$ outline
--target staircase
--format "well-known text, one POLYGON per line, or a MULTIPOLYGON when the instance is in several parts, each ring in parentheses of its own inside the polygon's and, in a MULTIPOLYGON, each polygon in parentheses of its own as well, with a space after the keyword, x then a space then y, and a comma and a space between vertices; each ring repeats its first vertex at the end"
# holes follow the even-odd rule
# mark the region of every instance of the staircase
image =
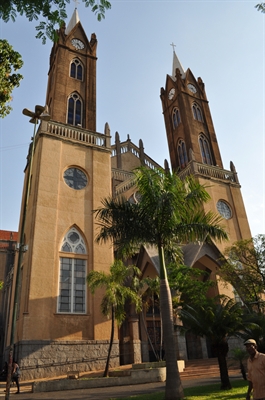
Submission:
MULTIPOLYGON (((220 375, 219 367, 217 358, 211 358, 209 359, 198 359, 185 361, 185 367, 184 371, 179 374, 182 380, 189 379, 203 378, 212 377, 219 377, 220 375)), ((241 375, 240 369, 238 363, 231 359, 227 359, 228 370, 229 376, 236 375, 241 375)))

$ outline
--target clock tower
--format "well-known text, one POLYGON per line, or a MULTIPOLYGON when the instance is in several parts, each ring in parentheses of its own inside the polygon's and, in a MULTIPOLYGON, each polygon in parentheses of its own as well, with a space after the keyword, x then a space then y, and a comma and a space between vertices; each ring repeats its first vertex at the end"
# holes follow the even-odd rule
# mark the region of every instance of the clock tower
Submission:
POLYGON ((46 102, 49 108, 51 119, 60 122, 96 131, 96 63, 97 59, 96 55, 97 43, 96 35, 93 33, 90 40, 88 40, 78 16, 76 8, 67 27, 58 31, 59 39, 53 46, 50 57, 50 63, 46 102))
MULTIPOLYGON (((210 202, 205 205, 205 209, 220 213, 224 219, 223 224, 230 235, 230 243, 251 237, 250 231, 242 197, 238 178, 234 164, 230 162, 230 171, 224 168, 212 119, 204 83, 201 78, 196 79, 190 69, 184 70, 174 50, 173 53, 173 68, 172 75, 167 75, 165 88, 161 88, 161 97, 170 157, 172 167, 182 178, 192 173, 200 183, 206 186, 211 198, 210 202)), ((230 244, 228 243, 216 244, 221 251, 230 244)))
MULTIPOLYGON (((173 70, 171 75, 167 75, 165 88, 161 88, 161 98, 170 157, 172 169, 179 174, 180 179, 192 174, 201 184, 205 186, 211 198, 209 202, 203 205, 205 210, 220 214, 223 218, 222 224, 229 235, 229 242, 210 242, 205 241, 197 244, 193 243, 186 244, 183 248, 184 260, 185 265, 199 269, 207 273, 207 277, 216 283, 208 293, 209 298, 221 294, 226 295, 231 298, 236 298, 236 292, 230 284, 223 284, 221 279, 222 271, 221 257, 225 249, 237 241, 251 238, 251 234, 240 188, 241 188, 234 164, 230 161, 230 170, 224 168, 207 98, 204 83, 201 78, 196 79, 190 69, 184 70, 174 50, 173 52, 173 70)), ((178 346, 180 358, 188 359, 216 357, 210 341, 187 333, 186 337, 178 337, 178 346)))
MULTIPOLYGON (((34 379, 38 377, 65 375, 72 368, 85 372, 90 364, 96 369, 103 369, 105 365, 104 354, 107 354, 110 326, 110 322, 101 314, 99 305, 102 299, 102 292, 97 292, 94 297, 87 288, 86 277, 90 271, 99 271, 108 272, 113 260, 113 253, 110 245, 94 243, 97 226, 93 210, 101 206, 101 199, 111 194, 111 154, 110 133, 107 123, 103 134, 96 132, 96 54, 97 40, 94 33, 88 41, 75 9, 74 14, 67 27, 58 32, 59 38, 51 50, 47 95, 47 102, 50 118, 45 110, 45 120, 41 121, 28 153, 22 201, 22 210, 27 210, 21 213, 19 231, 24 236, 25 250, 16 265, 20 272, 19 293, 15 341, 16 347, 15 357, 20 361, 24 379, 34 379)), ((115 328, 114 354, 113 365, 119 365, 118 333, 115 328)), ((37 118, 32 118, 33 122, 38 123, 37 118)), ((37 110, 43 107, 36 106, 37 110)))

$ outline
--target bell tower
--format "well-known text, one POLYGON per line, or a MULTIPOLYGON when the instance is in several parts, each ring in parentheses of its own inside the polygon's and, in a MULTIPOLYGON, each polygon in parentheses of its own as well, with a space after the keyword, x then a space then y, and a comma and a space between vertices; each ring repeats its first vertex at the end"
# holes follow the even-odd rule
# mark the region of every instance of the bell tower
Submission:
MULTIPOLYGON (((210 202, 205 205, 205 209, 220 213, 224 219, 224 225, 230 236, 230 243, 251 237, 248 221, 241 193, 239 181, 234 164, 230 161, 230 171, 224 168, 212 119, 204 83, 201 78, 196 79, 190 69, 184 70, 174 50, 173 52, 173 68, 172 75, 167 75, 165 88, 161 88, 161 98, 168 144, 172 169, 182 177, 192 174, 198 179, 201 184, 206 186, 211 198, 210 202)), ((221 250, 229 244, 217 244, 221 250)))
POLYGON ((76 8, 67 27, 61 28, 58 32, 59 37, 57 42, 53 46, 50 57, 50 62, 46 101, 52 120, 59 122, 81 127, 90 130, 96 131, 96 63, 97 59, 96 55, 97 43, 96 35, 92 33, 90 41, 88 40, 78 16, 76 8))
MULTIPOLYGON (((50 118, 45 109, 45 120, 36 112, 44 107, 35 106, 35 116, 29 121, 35 123, 34 133, 28 154, 22 199, 22 210, 20 218, 19 233, 23 232, 25 247, 25 251, 16 264, 20 272, 20 283, 15 341, 17 354, 21 355, 20 364, 26 379, 34 379, 38 373, 41 377, 63 375, 69 371, 69 365, 76 364, 81 372, 87 369, 87 363, 93 363, 96 369, 104 368, 108 345, 110 322, 100 312, 102 292, 93 296, 87 288, 86 277, 90 271, 103 271, 107 273, 113 260, 113 253, 110 244, 96 244, 95 239, 97 226, 93 210, 100 207, 102 198, 111 194, 111 156, 110 129, 106 123, 104 133, 96 132, 96 53, 97 41, 94 33, 88 42, 76 10, 66 29, 60 29, 58 42, 54 44, 51 52, 47 94, 47 102, 50 118), (30 366, 36 365, 36 359, 42 359, 41 369, 30 366), (64 361, 67 354, 69 363, 64 361), (41 120, 37 130, 38 118, 41 120)), ((119 364, 118 333, 115 328, 114 361, 115 366, 119 364)), ((31 111, 27 110, 26 115, 31 115, 31 111)))

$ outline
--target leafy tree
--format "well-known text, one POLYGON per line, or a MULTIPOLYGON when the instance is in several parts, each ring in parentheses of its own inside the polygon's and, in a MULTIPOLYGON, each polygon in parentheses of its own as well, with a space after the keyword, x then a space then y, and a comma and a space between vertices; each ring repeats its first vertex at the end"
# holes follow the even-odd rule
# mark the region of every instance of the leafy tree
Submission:
POLYGON ((223 265, 221 270, 223 279, 231 283, 236 290, 242 301, 247 305, 249 309, 257 309, 261 312, 264 308, 264 301, 262 297, 265 289, 265 235, 258 235, 250 240, 241 240, 235 243, 224 252, 223 265))
POLYGON ((263 12, 261 13, 265 13, 265 3, 259 3, 261 4, 257 4, 255 7, 258 9, 256 10, 263 12))
POLYGON ((100 231, 97 237, 97 242, 112 240, 114 247, 118 253, 130 254, 138 249, 140 245, 150 244, 157 247, 160 261, 160 303, 163 327, 167 370, 165 398, 166 400, 183 398, 183 390, 177 364, 177 354, 174 339, 173 314, 171 293, 168 282, 165 258, 165 249, 172 255, 178 250, 181 243, 189 241, 204 240, 206 236, 219 240, 228 238, 220 223, 221 219, 210 212, 206 213, 202 210, 202 204, 209 199, 209 195, 204 187, 190 176, 183 181, 176 174, 161 170, 152 170, 142 167, 135 170, 135 182, 141 198, 138 203, 133 204, 123 198, 112 199, 108 198, 102 201, 103 206, 95 211, 100 227, 100 231))
MULTIPOLYGON (((53 41, 55 41, 57 37, 56 28, 62 25, 67 17, 66 10, 66 4, 71 2, 69 0, 5 0, 0 2, 0 17, 4 22, 8 22, 10 20, 15 21, 18 15, 25 15, 29 21, 38 20, 40 17, 45 19, 35 28, 38 32, 36 36, 38 38, 42 38, 43 43, 46 43, 46 36, 53 41)), ((110 2, 106 0, 82 0, 85 4, 86 7, 91 7, 91 9, 96 15, 99 21, 105 18, 105 11, 111 8, 110 2)))
POLYGON ((179 265, 175 263, 171 263, 167 266, 168 274, 169 284, 173 292, 173 308, 176 309, 187 303, 193 306, 200 305, 204 304, 207 300, 207 293, 211 287, 215 286, 215 282, 211 281, 208 277, 209 275, 207 271, 203 271, 196 268, 192 268, 184 265, 179 265))
POLYGON ((14 50, 12 46, 5 40, 0 39, 0 117, 4 117, 9 114, 12 109, 9 103, 12 99, 11 94, 14 88, 20 86, 20 80, 23 78, 21 74, 13 72, 18 70, 22 67, 23 63, 22 59, 20 54, 14 50))
POLYGON ((229 351, 228 338, 232 336, 239 335, 240 331, 245 328, 242 318, 243 312, 241 305, 233 300, 225 297, 221 299, 221 301, 216 303, 213 298, 208 300, 208 305, 192 307, 186 305, 180 312, 180 317, 183 322, 186 331, 190 331, 196 335, 202 337, 204 336, 210 340, 214 351, 217 355, 220 372, 221 384, 221 389, 231 389, 231 384, 229 378, 226 357, 229 351))
POLYGON ((130 301, 136 305, 136 310, 140 312, 141 306, 141 299, 133 288, 126 284, 131 283, 132 280, 140 276, 140 272, 139 269, 131 265, 127 267, 119 260, 115 260, 111 266, 109 275, 103 272, 97 271, 91 271, 87 277, 87 283, 94 295, 96 288, 104 287, 105 291, 101 304, 101 311, 104 316, 111 316, 111 331, 110 342, 106 365, 104 373, 104 377, 108 377, 110 359, 114 336, 115 318, 119 326, 120 326, 124 320, 126 315, 125 310, 125 302, 130 301))

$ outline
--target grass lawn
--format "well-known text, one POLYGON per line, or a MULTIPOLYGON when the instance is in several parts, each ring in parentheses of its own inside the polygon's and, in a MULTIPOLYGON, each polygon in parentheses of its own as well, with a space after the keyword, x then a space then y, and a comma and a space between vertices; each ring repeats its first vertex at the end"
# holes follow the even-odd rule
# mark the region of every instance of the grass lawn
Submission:
MULTIPOLYGON (((220 384, 214 384, 197 387, 185 388, 184 391, 185 396, 185 400, 236 400, 245 399, 248 386, 248 382, 241 379, 242 380, 233 381, 232 384, 233 388, 230 390, 220 390, 220 384)), ((164 400, 164 391, 159 393, 148 394, 144 395, 132 396, 121 398, 119 400, 126 400, 130 399, 133 400, 164 400)), ((116 399, 110 399, 113 400, 118 400, 116 399)))

